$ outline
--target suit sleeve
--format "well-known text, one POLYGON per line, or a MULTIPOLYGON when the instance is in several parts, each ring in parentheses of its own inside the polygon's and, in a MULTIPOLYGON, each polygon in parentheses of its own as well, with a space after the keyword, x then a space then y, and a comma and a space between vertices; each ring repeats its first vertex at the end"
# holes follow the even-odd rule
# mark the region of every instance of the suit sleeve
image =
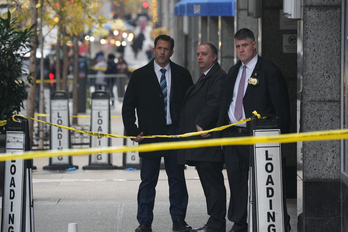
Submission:
POLYGON ((136 88, 136 78, 134 77, 130 79, 125 95, 122 108, 122 118, 125 129, 126 134, 130 136, 136 136, 140 134, 141 132, 137 125, 135 124, 136 120, 135 111, 138 105, 138 92, 136 88))
POLYGON ((272 72, 268 74, 269 78, 268 82, 270 97, 271 95, 271 100, 277 115, 281 120, 281 127, 282 133, 288 133, 290 129, 290 103, 287 85, 284 77, 280 70, 277 68, 272 71, 272 72))

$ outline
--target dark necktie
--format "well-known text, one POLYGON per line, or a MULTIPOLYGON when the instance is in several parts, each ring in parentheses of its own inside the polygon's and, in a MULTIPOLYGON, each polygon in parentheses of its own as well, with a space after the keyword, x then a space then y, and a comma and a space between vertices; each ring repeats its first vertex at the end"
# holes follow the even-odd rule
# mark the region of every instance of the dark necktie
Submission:
POLYGON ((205 75, 204 72, 200 77, 196 84, 196 87, 198 87, 201 81, 204 79, 205 75))
POLYGON ((243 111, 242 107, 243 103, 244 91, 246 75, 246 67, 244 64, 243 69, 241 79, 239 84, 238 91, 236 99, 234 115, 236 119, 236 120, 240 120, 243 114, 242 111, 243 111))
POLYGON ((166 115, 167 113, 167 87, 165 75, 166 69, 162 69, 160 70, 162 73, 160 81, 160 86, 162 90, 164 101, 164 106, 166 115))

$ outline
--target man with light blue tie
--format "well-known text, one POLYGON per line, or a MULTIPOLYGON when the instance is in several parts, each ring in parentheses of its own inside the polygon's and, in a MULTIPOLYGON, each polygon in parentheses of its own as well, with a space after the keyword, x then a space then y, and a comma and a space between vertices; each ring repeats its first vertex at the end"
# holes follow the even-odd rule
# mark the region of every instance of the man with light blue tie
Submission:
MULTIPOLYGON (((179 120, 179 116, 187 89, 193 84, 191 75, 188 70, 174 63, 170 59, 173 53, 174 41, 170 36, 164 35, 159 35, 154 42, 153 52, 155 56, 148 64, 134 71, 129 82, 124 98, 122 110, 122 116, 126 134, 137 137, 134 141, 140 144, 175 141, 175 139, 156 138, 152 139, 144 139, 143 136, 154 135, 171 135, 178 134, 179 120), (138 122, 136 125, 136 118, 138 122)), ((138 192, 138 204, 137 219, 140 225, 135 230, 135 232, 152 232, 153 212, 156 189, 162 156, 164 159, 164 164, 168 178, 170 206, 169 210, 173 222, 172 231, 189 232, 192 228, 185 221, 188 200, 188 196, 184 174, 184 165, 177 164, 177 150, 172 150, 168 151, 140 152, 141 162, 141 181, 138 192)))
MULTIPOLYGON (((255 110, 262 115, 275 115, 279 117, 281 122, 281 132, 285 133, 289 132, 290 124, 290 107, 288 91, 284 76, 278 68, 272 63, 257 55, 256 47, 256 43, 253 32, 246 27, 237 31, 234 37, 235 41, 235 46, 239 60, 235 65, 230 68, 226 79, 222 85, 219 101, 220 106, 217 126, 225 125, 237 122, 243 119, 250 118, 255 110)), ((248 183, 249 159, 249 146, 237 145, 233 146, 223 146, 231 196, 230 197, 229 207, 227 216, 234 224, 230 232, 248 232, 247 215, 248 183)), ((247 136, 247 131, 246 124, 244 123, 237 126, 230 127, 222 132, 215 133, 215 137, 238 137, 247 136)))

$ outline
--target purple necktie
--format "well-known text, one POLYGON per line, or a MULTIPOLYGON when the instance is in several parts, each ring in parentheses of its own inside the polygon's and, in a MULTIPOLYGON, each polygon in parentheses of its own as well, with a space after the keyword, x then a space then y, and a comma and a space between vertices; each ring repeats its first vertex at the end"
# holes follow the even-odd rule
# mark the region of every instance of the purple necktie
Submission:
POLYGON ((234 115, 236 119, 236 120, 240 120, 243 114, 242 112, 243 110, 243 106, 242 108, 243 103, 244 91, 246 75, 246 67, 244 64, 243 69, 241 79, 239 84, 238 91, 236 99, 234 115))
POLYGON ((198 87, 198 86, 205 76, 204 72, 200 77, 196 84, 196 87, 198 87))

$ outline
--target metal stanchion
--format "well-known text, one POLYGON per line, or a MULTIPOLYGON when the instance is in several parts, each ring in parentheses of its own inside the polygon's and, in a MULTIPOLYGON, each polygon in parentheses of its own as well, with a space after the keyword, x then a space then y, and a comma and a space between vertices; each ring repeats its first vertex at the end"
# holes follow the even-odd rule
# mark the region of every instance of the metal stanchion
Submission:
MULTIPOLYGON (((102 91, 97 91, 92 93, 92 97, 91 102, 92 102, 91 115, 91 131, 109 134, 111 130, 110 119, 110 106, 109 102, 110 100, 109 93, 102 91)), ((100 153, 98 154, 93 154, 89 156, 89 165, 83 167, 83 169, 116 169, 117 166, 112 165, 112 158, 110 153, 100 153)), ((111 140, 110 138, 91 136, 90 141, 90 147, 96 148, 101 147, 106 147, 111 145, 111 140)))
MULTIPOLYGON (((52 123, 64 126, 70 126, 69 115, 69 109, 68 96, 66 92, 62 91, 57 91, 52 93, 51 98, 51 112, 50 114, 52 123)), ((50 146, 51 150, 56 150, 67 149, 71 148, 71 144, 70 131, 59 127, 51 127, 50 134, 51 134, 50 141, 50 146)), ((49 165, 42 168, 45 170, 65 170, 71 168, 78 168, 78 166, 72 164, 72 156, 58 156, 49 159, 49 165)))
MULTIPOLYGON (((4 185, 4 191, 2 205, 3 203, 2 212, 2 231, 25 232, 34 232, 34 213, 33 204, 32 185, 31 172, 32 172, 30 160, 10 160, 5 162, 4 185)), ((20 117, 15 118, 20 122, 15 122, 10 119, 7 120, 6 129, 6 153, 16 153, 30 150, 30 145, 28 120, 20 117)))
MULTIPOLYGON (((282 166, 281 147, 280 143, 265 143, 263 144, 255 144, 251 146, 250 159, 250 179, 249 184, 250 188, 249 209, 249 232, 270 231, 285 232, 284 215, 283 186, 282 179, 282 166)), ((254 116, 248 125, 251 135, 255 136, 280 135, 280 119, 274 116, 270 116, 265 119, 258 119, 254 116)))

